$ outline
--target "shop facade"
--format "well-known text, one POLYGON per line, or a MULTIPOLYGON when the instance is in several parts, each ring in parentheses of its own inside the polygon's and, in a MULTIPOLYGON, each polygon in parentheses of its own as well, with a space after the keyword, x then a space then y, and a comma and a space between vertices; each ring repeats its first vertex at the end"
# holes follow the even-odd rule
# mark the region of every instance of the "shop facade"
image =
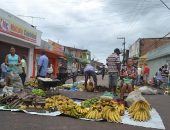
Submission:
POLYGON ((41 32, 39 31, 29 24, 13 15, 1 9, 0 10, 0 52, 1 56, 0 59, 0 63, 3 63, 7 54, 9 54, 9 49, 10 51, 11 46, 15 47, 16 51, 16 55, 17 53, 20 57, 25 56, 26 58, 28 68, 27 73, 27 77, 33 76, 32 75, 33 62, 33 58, 34 50, 35 46, 40 46, 41 40, 41 32))
POLYGON ((35 77, 37 73, 37 71, 38 61, 41 54, 42 50, 44 50, 46 54, 49 59, 49 64, 52 64, 53 66, 53 76, 55 76, 56 77, 58 73, 59 64, 61 59, 63 58, 63 60, 65 56, 64 55, 64 50, 63 46, 53 41, 49 40, 47 41, 49 42, 42 40, 41 39, 41 43, 40 47, 36 47, 34 51, 33 62, 34 60, 33 65, 33 75, 31 76, 35 77))

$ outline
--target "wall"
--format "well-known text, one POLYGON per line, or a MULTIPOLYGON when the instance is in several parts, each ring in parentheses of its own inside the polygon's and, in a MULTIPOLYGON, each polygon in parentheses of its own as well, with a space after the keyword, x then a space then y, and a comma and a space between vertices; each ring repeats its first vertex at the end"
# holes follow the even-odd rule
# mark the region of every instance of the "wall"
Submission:
POLYGON ((155 49, 167 44, 170 44, 170 38, 162 38, 164 39, 160 38, 161 39, 155 38, 143 38, 145 39, 141 39, 140 44, 141 44, 140 47, 140 56, 142 56, 146 54, 148 52, 155 49))

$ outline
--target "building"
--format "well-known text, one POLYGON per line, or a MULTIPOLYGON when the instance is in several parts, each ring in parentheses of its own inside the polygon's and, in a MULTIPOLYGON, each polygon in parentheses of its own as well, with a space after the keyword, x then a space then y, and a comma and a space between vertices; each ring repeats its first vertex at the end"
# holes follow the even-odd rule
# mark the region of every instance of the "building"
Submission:
POLYGON ((142 64, 146 62, 147 60, 147 53, 164 45, 168 44, 170 41, 170 37, 166 37, 164 38, 140 38, 134 43, 130 46, 129 51, 129 57, 135 57, 139 58, 139 64, 142 64))
POLYGON ((52 64, 53 66, 53 75, 56 76, 57 76, 58 72, 58 70, 60 59, 64 59, 65 58, 64 53, 64 47, 61 45, 51 40, 48 40, 48 42, 43 40, 41 40, 41 44, 40 47, 36 47, 34 53, 33 73, 33 77, 35 77, 37 73, 37 65, 39 58, 41 54, 42 49, 43 50, 45 51, 47 56, 49 59, 49 64, 52 64))
POLYGON ((79 49, 77 48, 69 47, 65 46, 64 49, 64 53, 67 59, 67 68, 69 73, 71 73, 71 70, 73 62, 76 61, 77 65, 75 66, 77 66, 77 70, 79 71, 83 70, 81 69, 84 68, 85 64, 89 63, 91 60, 91 55, 90 51, 86 50, 79 49))
POLYGON ((152 78, 159 69, 160 67, 166 64, 170 65, 170 50, 169 52, 170 48, 170 41, 169 43, 164 45, 149 52, 148 51, 147 58, 148 56, 147 62, 151 69, 150 77, 148 78, 152 78))
POLYGON ((0 52, 1 56, 0 59, 0 63, 4 62, 5 58, 5 57, 9 52, 11 46, 15 47, 17 55, 18 54, 21 58, 23 55, 26 56, 27 66, 29 66, 27 71, 27 75, 29 78, 32 74, 33 66, 33 58, 34 50, 35 46, 40 46, 41 42, 41 35, 42 33, 34 27, 21 19, 1 9, 0 10, 0 52))

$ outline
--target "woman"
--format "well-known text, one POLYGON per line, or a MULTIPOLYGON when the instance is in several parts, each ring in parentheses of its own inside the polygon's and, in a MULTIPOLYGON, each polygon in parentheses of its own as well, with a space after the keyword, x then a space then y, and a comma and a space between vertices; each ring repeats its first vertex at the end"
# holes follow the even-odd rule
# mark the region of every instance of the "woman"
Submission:
MULTIPOLYGON (((20 72, 19 68, 19 65, 21 65, 21 61, 20 57, 16 54, 15 55, 16 51, 14 47, 11 47, 10 50, 10 54, 6 55, 5 62, 5 63, 8 67, 8 70, 9 72, 20 73, 19 70, 20 72)), ((22 69, 21 70, 22 72, 22 69)))
POLYGON ((120 98, 123 99, 124 95, 124 94, 126 91, 127 89, 129 94, 133 89, 132 85, 132 81, 136 78, 137 74, 136 68, 133 66, 133 60, 132 59, 128 59, 127 64, 126 70, 125 68, 122 72, 121 70, 121 77, 123 77, 123 86, 121 90, 120 98))

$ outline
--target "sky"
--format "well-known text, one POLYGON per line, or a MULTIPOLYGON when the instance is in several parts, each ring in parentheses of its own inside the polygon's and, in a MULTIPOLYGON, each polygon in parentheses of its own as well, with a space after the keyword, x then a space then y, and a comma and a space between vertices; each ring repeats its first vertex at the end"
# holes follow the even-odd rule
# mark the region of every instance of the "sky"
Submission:
MULTIPOLYGON (((123 49, 122 45, 123 41, 122 39, 118 39, 118 37, 125 37, 126 43, 126 48, 128 49, 130 45, 134 43, 138 38, 161 37, 167 34, 170 30, 170 11, 162 4, 160 0, 1 0, 0 8, 4 9, 6 11, 15 15, 33 25, 37 27, 38 30, 42 31, 42 39, 47 40, 49 39, 60 43, 61 45, 79 48, 82 49, 87 49, 91 51, 91 57, 98 61, 105 63, 106 58, 113 52, 115 48, 123 49), (26 16, 32 16, 38 18, 31 18, 26 16)), ((170 6, 170 0, 163 0, 169 8, 170 6)))

